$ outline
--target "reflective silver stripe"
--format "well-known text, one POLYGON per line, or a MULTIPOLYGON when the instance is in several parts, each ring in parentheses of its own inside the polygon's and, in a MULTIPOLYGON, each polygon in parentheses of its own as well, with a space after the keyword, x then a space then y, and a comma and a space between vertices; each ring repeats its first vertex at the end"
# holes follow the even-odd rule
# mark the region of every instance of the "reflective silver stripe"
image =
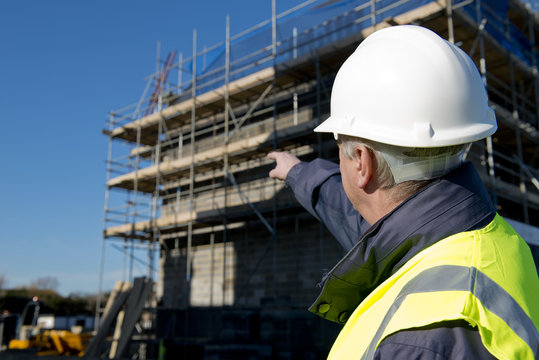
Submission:
POLYGON ((475 286, 472 292, 485 308, 505 321, 512 330, 529 345, 536 358, 539 345, 539 333, 532 320, 509 293, 485 274, 478 270, 473 268, 477 272, 475 286))
POLYGON ((473 267, 468 267, 452 265, 442 265, 423 271, 407 283, 401 290, 385 316, 362 359, 372 359, 376 350, 377 345, 390 321, 401 305, 407 295, 428 292, 451 291, 470 291, 481 302, 484 307, 504 320, 511 329, 530 346, 536 356, 539 345, 539 334, 532 320, 517 303, 510 294, 486 275, 473 267))

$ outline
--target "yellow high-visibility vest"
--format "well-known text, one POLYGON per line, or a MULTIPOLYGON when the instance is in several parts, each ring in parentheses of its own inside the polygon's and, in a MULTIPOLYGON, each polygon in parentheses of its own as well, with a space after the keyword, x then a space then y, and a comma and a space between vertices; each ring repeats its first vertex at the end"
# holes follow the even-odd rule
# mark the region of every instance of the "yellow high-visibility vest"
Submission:
POLYGON ((460 233, 444 239, 417 254, 393 275, 375 289, 354 311, 341 331, 330 352, 329 359, 371 359, 381 341, 389 335, 399 331, 445 321, 464 319, 478 330, 485 348, 498 359, 534 359, 539 346, 539 280, 529 247, 501 216, 496 215, 493 221, 483 229, 460 233))

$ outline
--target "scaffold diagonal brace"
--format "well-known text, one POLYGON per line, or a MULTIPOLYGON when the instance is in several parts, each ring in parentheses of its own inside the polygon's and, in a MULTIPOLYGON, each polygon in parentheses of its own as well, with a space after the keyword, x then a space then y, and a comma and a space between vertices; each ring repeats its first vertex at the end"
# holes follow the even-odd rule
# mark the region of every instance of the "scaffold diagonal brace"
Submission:
POLYGON ((226 106, 235 126, 235 128, 239 128, 240 126, 236 117, 233 111, 231 106, 227 104, 226 106))
POLYGON ((529 176, 530 180, 535 187, 539 190, 539 181, 530 170, 528 167, 518 156, 514 155, 513 156, 513 157, 519 164, 524 172, 529 176))
POLYGON ((271 83, 270 85, 268 85, 264 91, 252 105, 249 109, 245 115, 243 115, 239 121, 237 121, 230 107, 229 107, 235 126, 235 130, 233 131, 239 131, 244 122, 251 116, 254 111, 269 93, 272 90, 273 86, 271 83))
POLYGON ((251 203, 246 195, 242 192, 233 175, 232 173, 226 172, 227 177, 231 182, 237 190, 243 202, 249 206, 253 210, 260 220, 272 235, 276 232, 275 231, 256 207, 251 203))

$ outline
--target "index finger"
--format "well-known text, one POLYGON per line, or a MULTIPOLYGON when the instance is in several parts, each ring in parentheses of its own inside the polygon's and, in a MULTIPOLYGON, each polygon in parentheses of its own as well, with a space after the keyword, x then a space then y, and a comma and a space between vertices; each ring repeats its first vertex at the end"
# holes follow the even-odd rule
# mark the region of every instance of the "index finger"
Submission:
POLYGON ((271 159, 276 160, 278 153, 274 151, 273 151, 269 153, 268 152, 267 157, 271 159))

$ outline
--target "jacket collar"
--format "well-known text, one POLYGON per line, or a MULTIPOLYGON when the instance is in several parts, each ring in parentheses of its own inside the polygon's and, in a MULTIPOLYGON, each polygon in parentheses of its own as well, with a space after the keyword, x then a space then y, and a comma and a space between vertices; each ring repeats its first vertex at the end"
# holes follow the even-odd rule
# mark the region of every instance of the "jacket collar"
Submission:
POLYGON ((467 162, 445 176, 435 181, 406 200, 372 226, 360 239, 357 243, 322 280, 323 291, 309 310, 314 313, 333 321, 344 323, 352 312, 367 295, 394 273, 411 258, 424 249, 444 238, 458 233, 483 227, 495 217, 495 209, 479 177, 472 164, 467 162))

